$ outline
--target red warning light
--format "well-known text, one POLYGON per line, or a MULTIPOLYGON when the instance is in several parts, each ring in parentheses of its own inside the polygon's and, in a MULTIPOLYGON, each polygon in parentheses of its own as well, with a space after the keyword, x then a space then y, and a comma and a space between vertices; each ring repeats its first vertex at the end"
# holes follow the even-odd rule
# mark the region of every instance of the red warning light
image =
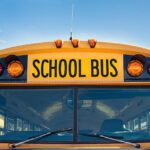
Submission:
POLYGON ((3 73, 3 67, 1 63, 0 64, 0 77, 3 73))

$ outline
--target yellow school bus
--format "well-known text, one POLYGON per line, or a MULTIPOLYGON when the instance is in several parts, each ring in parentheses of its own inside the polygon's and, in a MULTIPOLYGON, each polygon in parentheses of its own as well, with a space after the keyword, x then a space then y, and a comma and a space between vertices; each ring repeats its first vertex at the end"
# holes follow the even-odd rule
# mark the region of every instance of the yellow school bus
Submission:
POLYGON ((70 41, 57 40, 53 42, 49 42, 25 45, 5 49, 0 51, 0 149, 77 149, 136 149, 145 149, 150 147, 150 57, 150 53, 149 49, 133 46, 121 44, 98 42, 93 39, 86 41, 81 41, 74 39, 70 41))

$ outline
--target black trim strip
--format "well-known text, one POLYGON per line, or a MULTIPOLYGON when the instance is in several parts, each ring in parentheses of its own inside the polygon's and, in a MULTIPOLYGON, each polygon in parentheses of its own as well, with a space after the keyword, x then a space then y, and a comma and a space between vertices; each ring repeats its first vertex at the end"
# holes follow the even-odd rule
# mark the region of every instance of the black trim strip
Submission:
POLYGON ((78 107, 77 109, 78 105, 77 103, 78 97, 78 89, 76 86, 74 89, 74 133, 73 131, 74 135, 74 138, 73 139, 74 143, 77 143, 78 138, 76 137, 78 137, 78 133, 77 120, 78 112, 77 114, 78 107))

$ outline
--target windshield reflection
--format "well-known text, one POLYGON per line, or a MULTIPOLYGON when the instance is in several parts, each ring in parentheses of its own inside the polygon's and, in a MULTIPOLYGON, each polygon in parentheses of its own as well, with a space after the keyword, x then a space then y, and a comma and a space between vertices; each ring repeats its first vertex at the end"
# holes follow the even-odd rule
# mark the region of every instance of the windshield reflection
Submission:
MULTIPOLYGON (((52 89, 10 89, 0 90, 0 142, 10 141, 14 142, 24 140, 29 138, 35 136, 46 133, 48 131, 52 131, 61 129, 66 128, 73 128, 73 107, 69 107, 68 100, 73 100, 73 90, 68 88, 64 89, 52 89)), ((59 142, 68 141, 72 141, 73 137, 72 133, 59 133, 47 138, 43 139, 43 141, 59 142)))
MULTIPOLYGON (((137 88, 138 89, 132 88, 94 88, 90 89, 80 89, 78 99, 78 132, 83 133, 100 134, 119 139, 122 139, 128 141, 146 141, 150 139, 150 130, 149 126, 150 122, 150 104, 149 100, 150 94, 150 90, 142 88, 143 89, 137 88)), ((79 142, 106 142, 106 140, 94 137, 86 137, 79 134, 78 137, 79 142)))
POLYGON ((77 97, 77 101, 74 101, 74 88, 67 87, 63 88, 58 88, 50 87, 52 88, 22 89, 0 89, 0 142, 11 142, 15 143, 21 141, 46 133, 48 131, 53 131, 65 128, 72 128, 73 131, 70 132, 58 133, 37 141, 35 142, 58 143, 64 142, 69 143, 74 142, 72 137, 77 136, 77 142, 82 143, 112 143, 112 141, 100 138, 95 137, 85 136, 82 134, 99 134, 110 137, 115 138, 126 141, 136 142, 145 141, 149 141, 150 137, 150 90, 147 88, 123 88, 125 87, 117 88, 118 87, 106 88, 99 87, 95 88, 78 88, 77 97), (75 128, 76 126, 78 135, 74 135, 74 126, 75 128), (74 103, 76 102, 78 111, 74 110, 74 103), (74 114, 77 115, 77 127, 75 121, 75 119, 74 114), (77 114, 73 113, 77 111, 77 114))

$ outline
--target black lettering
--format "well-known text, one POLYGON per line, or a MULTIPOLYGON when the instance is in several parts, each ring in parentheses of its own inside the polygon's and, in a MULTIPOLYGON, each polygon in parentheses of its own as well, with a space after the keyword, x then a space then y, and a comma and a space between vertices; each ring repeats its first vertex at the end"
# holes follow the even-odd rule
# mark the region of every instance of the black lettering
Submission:
POLYGON ((93 59, 91 61, 91 76, 93 77, 97 77, 99 75, 99 71, 98 66, 99 64, 97 60, 93 59))
POLYGON ((86 77, 86 75, 84 74, 82 74, 82 66, 81 59, 79 59, 79 77, 86 77))
POLYGON ((37 74, 33 73, 32 74, 34 78, 38 78, 40 75, 40 71, 36 64, 37 62, 39 65, 40 61, 36 59, 33 61, 33 65, 37 72, 37 74))
POLYGON ((70 77, 75 77, 77 73, 77 64, 75 59, 71 59, 69 63, 69 73, 70 77), (74 68, 74 69, 73 70, 73 68, 74 68))
POLYGON ((100 61, 101 65, 101 73, 102 77, 107 77, 109 74, 109 62, 107 58, 106 60, 106 73, 104 73, 104 67, 105 69, 104 64, 104 60, 101 59, 100 61))
POLYGON ((115 72, 114 75, 111 71, 110 74, 112 77, 116 77, 118 75, 118 71, 114 64, 115 63, 117 63, 117 60, 115 59, 111 59, 110 61, 110 65, 111 65, 115 72))
POLYGON ((54 77, 57 77, 57 60, 54 61, 54 66, 52 63, 53 61, 51 59, 49 62, 50 65, 49 66, 50 73, 49 71, 49 77, 52 77, 52 70, 54 70, 54 77))
POLYGON ((66 78, 67 72, 67 63, 65 59, 61 59, 63 60, 60 60, 59 65, 59 73, 60 77, 64 78, 65 76, 66 78), (64 68, 63 72, 62 73, 62 68, 64 68), (64 67, 61 66, 64 65, 64 67))
POLYGON ((49 60, 44 59, 41 64, 41 74, 44 78, 48 77, 48 73, 44 73, 44 64, 49 62, 47 61, 49 60))

